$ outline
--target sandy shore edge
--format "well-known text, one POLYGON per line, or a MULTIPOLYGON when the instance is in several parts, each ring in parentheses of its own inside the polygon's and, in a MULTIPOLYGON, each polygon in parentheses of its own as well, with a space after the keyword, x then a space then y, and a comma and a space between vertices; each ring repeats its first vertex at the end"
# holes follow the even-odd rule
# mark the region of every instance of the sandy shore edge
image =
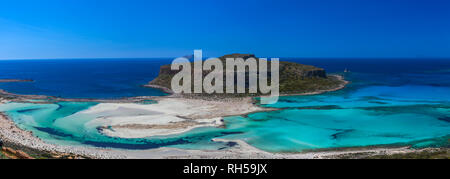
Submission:
POLYGON ((58 154, 58 153, 80 155, 84 157, 91 158, 101 158, 105 159, 116 158, 125 158, 127 157, 111 153, 111 150, 107 149, 97 148, 84 147, 72 146, 64 146, 60 145, 50 144, 33 135, 32 132, 23 130, 17 127, 15 123, 11 120, 4 113, 0 113, 0 138, 4 146, 9 144, 20 147, 29 148, 44 152, 58 154))

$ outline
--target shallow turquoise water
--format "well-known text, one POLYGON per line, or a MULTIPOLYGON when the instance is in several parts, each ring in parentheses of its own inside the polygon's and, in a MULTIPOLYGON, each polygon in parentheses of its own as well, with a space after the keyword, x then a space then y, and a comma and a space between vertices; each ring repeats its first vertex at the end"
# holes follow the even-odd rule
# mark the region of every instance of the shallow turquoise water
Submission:
POLYGON ((242 138, 249 143, 259 148, 271 151, 281 151, 290 152, 308 149, 363 146, 385 144, 404 143, 443 136, 448 134, 450 130, 450 124, 447 122, 436 119, 442 117, 442 113, 449 113, 449 108, 432 107, 419 111, 407 111, 395 109, 329 109, 325 110, 311 109, 291 109, 267 113, 258 113, 250 115, 246 118, 239 117, 231 119, 237 121, 252 121, 242 125, 251 128, 247 133, 233 137, 237 139, 242 138))
MULTIPOLYGON (((211 142, 212 138, 241 139, 256 147, 267 151, 278 152, 296 152, 305 150, 344 147, 351 147, 375 145, 413 145, 417 147, 442 146, 449 146, 450 126, 450 79, 450 73, 440 68, 449 69, 450 65, 441 65, 430 68, 422 69, 422 65, 411 66, 402 70, 401 66, 391 68, 399 71, 372 71, 368 73, 355 72, 347 74, 345 78, 353 82, 346 89, 319 95, 309 96, 297 96, 281 97, 277 104, 263 106, 281 109, 277 111, 256 113, 244 116, 225 117, 226 128, 200 128, 178 135, 140 139, 129 139, 113 138, 101 135, 97 130, 98 124, 90 122, 96 117, 77 113, 97 104, 81 102, 65 102, 54 104, 9 103, 0 106, 0 111, 6 112, 21 128, 33 131, 35 135, 49 142, 66 145, 83 145, 129 149, 147 149, 167 146, 192 149, 222 149, 232 146, 234 143, 211 142)), ((152 105, 153 101, 147 101, 144 105, 152 105)))
MULTIPOLYGON (((299 96, 281 97, 279 103, 266 107, 284 108, 278 111, 254 113, 244 117, 240 116, 225 118, 227 129, 207 128, 201 128, 179 135, 142 139, 122 139, 103 136, 97 130, 98 124, 90 123, 95 117, 76 113, 87 109, 97 103, 66 102, 51 104, 11 103, 0 106, 0 111, 5 111, 21 128, 33 131, 35 135, 49 142, 66 145, 88 145, 100 147, 107 147, 131 149, 146 149, 167 146, 194 149, 223 149, 233 144, 227 143, 215 143, 210 140, 214 138, 239 139, 243 140, 256 147, 267 151, 278 152, 292 152, 310 149, 316 149, 406 143, 448 136, 450 132, 450 106, 447 100, 447 91, 441 87, 428 87, 412 86, 397 87, 373 86, 355 90, 349 89, 342 91, 312 96, 299 96), (408 94, 400 92, 412 88, 421 90, 410 90, 408 94), (419 95, 422 93, 429 93, 434 95, 419 95)), ((416 145, 428 146, 441 144, 431 141, 425 141, 416 145)))

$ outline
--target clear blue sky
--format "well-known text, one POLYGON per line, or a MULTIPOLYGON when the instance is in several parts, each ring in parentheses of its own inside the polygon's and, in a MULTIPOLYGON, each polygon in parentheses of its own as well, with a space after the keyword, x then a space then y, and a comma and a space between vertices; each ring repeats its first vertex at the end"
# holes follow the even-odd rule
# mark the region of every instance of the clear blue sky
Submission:
POLYGON ((261 57, 368 57, 372 58, 385 57, 450 57, 450 1, 446 0, 279 0, 164 0, 159 1, 145 0, 0 0, 0 59, 70 58, 176 57, 194 53, 193 49, 204 49, 204 56, 218 56, 228 53, 253 53, 261 57))

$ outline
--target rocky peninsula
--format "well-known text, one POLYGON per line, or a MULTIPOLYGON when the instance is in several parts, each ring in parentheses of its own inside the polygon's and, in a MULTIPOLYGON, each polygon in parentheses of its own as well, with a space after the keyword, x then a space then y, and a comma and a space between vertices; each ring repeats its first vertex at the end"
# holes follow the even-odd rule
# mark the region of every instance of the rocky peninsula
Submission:
POLYGON ((0 83, 4 83, 19 82, 33 82, 33 80, 29 80, 17 79, 0 79, 0 83))

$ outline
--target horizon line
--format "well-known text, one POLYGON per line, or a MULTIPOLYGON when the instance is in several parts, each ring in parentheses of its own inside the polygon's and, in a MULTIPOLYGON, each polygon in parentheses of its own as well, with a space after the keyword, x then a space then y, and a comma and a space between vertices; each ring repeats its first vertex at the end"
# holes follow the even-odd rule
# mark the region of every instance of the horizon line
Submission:
MULTIPOLYGON (((11 58, 13 59, 7 58, 0 58, 0 61, 24 60, 92 60, 99 59, 97 60, 105 59, 103 60, 112 59, 143 59, 141 60, 148 59, 170 59, 181 58, 179 57, 89 57, 77 58, 73 58, 67 57, 69 58, 62 57, 64 58, 11 58)), ((258 58, 274 58, 287 59, 291 58, 300 59, 450 59, 450 57, 255 57, 258 58)), ((217 57, 204 57, 204 59, 213 58, 219 58, 217 57)), ((182 56, 180 57, 184 57, 186 56, 182 56)))

